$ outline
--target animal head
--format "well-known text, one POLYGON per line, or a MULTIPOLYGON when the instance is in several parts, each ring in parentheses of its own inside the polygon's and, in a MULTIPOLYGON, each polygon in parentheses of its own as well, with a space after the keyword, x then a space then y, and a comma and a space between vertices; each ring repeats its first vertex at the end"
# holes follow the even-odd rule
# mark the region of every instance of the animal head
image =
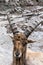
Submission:
POLYGON ((14 52, 13 50, 14 56, 14 57, 19 58, 21 58, 24 53, 25 53, 26 49, 27 42, 28 43, 33 43, 35 41, 29 40, 28 40, 26 36, 22 33, 17 33, 19 34, 15 34, 13 39, 14 49, 13 48, 14 52))

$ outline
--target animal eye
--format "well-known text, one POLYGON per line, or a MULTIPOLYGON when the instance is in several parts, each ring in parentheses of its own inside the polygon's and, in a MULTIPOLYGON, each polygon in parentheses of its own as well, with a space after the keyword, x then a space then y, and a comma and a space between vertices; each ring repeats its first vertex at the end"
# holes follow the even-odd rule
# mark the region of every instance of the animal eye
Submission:
POLYGON ((23 43, 23 46, 25 46, 25 43, 23 43))
POLYGON ((17 37, 20 38, 20 36, 17 37))
POLYGON ((15 41, 13 39, 13 44, 15 44, 15 41))
POLYGON ((16 47, 14 45, 14 50, 16 50, 16 47))
POLYGON ((23 45, 24 46, 28 43, 24 42, 23 45))
POLYGON ((14 43, 14 40, 13 41, 14 43))

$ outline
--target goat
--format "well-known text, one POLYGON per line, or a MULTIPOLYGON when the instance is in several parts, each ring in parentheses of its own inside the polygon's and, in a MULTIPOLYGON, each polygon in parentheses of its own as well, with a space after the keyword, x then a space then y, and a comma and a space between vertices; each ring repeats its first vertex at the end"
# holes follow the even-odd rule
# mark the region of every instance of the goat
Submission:
POLYGON ((36 41, 28 40, 24 34, 22 33, 17 33, 19 34, 15 34, 13 40, 14 47, 13 48, 13 61, 12 65, 38 65, 36 64, 41 65, 43 65, 43 53, 41 52, 34 52, 29 49, 27 51, 27 47, 26 47, 28 43, 32 43, 36 41))
POLYGON ((13 50, 13 64, 11 65, 26 65, 26 47, 27 43, 31 43, 35 42, 31 40, 27 40, 26 36, 24 34, 20 33, 16 34, 15 33, 13 40, 14 47, 13 50))
MULTIPOLYGON (((13 45, 14 47, 13 47, 13 62, 12 65, 26 65, 27 63, 26 63, 26 55, 27 53, 26 53, 26 50, 27 48, 26 48, 27 43, 33 43, 34 41, 31 40, 28 40, 28 37, 33 31, 40 23, 37 22, 34 22, 37 23, 37 25, 35 24, 35 27, 34 28, 30 26, 31 31, 26 30, 24 33, 20 33, 16 30, 16 34, 15 34, 14 27, 12 27, 12 25, 10 23, 11 23, 10 19, 9 19, 9 15, 7 14, 7 19, 8 19, 10 26, 13 33, 13 45)), ((16 29, 17 29, 17 28, 16 29)), ((28 56, 28 55, 27 55, 28 56)))

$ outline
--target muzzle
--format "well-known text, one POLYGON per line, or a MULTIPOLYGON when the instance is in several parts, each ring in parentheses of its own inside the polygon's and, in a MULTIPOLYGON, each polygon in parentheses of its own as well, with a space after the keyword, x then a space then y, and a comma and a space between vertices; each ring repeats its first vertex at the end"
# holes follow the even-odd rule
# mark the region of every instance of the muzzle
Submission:
POLYGON ((19 58, 21 58, 22 54, 23 53, 16 51, 18 52, 14 52, 14 57, 19 58))

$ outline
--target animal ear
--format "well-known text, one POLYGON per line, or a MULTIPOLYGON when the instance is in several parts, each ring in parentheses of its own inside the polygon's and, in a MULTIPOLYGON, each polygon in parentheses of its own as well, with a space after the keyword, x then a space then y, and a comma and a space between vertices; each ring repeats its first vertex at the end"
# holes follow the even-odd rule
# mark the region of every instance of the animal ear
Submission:
POLYGON ((37 41, 35 41, 30 39, 28 40, 27 38, 27 43, 33 43, 37 41))
POLYGON ((24 44, 25 45, 29 44, 27 43, 32 43, 37 42, 30 39, 29 40, 27 39, 24 44))

